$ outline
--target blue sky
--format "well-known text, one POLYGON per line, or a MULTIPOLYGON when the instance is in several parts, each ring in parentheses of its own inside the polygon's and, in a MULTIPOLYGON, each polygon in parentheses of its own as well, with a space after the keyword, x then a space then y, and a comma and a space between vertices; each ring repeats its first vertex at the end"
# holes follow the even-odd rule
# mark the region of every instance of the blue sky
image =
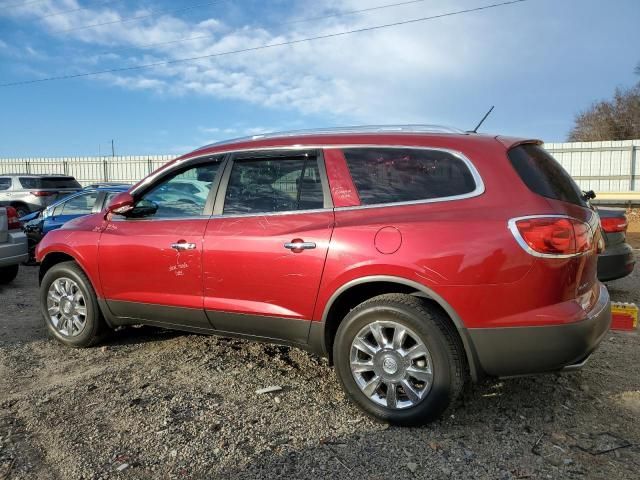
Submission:
MULTIPOLYGON (((629 87, 640 79, 633 71, 640 60, 640 29, 636 28, 640 12, 639 0, 529 0, 522 3, 425 22, 289 46, 143 70, 0 88, 0 157, 105 154, 114 138, 117 154, 177 154, 217 140, 268 131, 358 124, 435 123, 471 129, 491 104, 497 107, 482 129, 487 132, 538 137, 548 142, 565 140, 575 114, 595 100, 609 97, 616 86, 629 87)), ((401 2, 396 0, 224 0, 203 7, 207 0, 168 1, 164 0, 0 0, 0 83, 108 69, 192 57, 378 25, 487 5, 501 0, 426 0, 370 12, 309 21, 302 20, 401 2), (139 16, 147 18, 91 28, 79 28, 139 16), (201 5, 190 10, 170 11, 193 5, 201 5), (167 43, 188 37, 190 41, 167 43)))

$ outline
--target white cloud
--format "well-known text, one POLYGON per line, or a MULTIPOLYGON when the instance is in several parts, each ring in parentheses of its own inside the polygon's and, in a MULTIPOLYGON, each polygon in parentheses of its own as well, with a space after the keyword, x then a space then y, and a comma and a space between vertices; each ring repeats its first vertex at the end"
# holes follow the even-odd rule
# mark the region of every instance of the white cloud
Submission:
MULTIPOLYGON (((481 14, 455 17, 455 23, 445 19, 248 53, 224 56, 142 70, 101 75, 93 78, 121 88, 150 91, 165 95, 194 95, 240 101, 276 109, 290 109, 305 114, 319 114, 334 117, 337 123, 352 122, 375 123, 446 122, 447 118, 433 118, 427 113, 431 104, 442 103, 443 86, 468 81, 469 74, 487 60, 488 54, 474 47, 473 40, 482 37, 485 42, 504 42, 504 33, 487 31, 485 18, 481 14)), ((351 30, 373 25, 438 14, 475 5, 463 0, 442 3, 423 2, 391 9, 379 10, 366 15, 351 15, 322 21, 287 23, 305 17, 313 17, 331 12, 345 12, 371 7, 369 0, 320 0, 305 4, 306 10, 292 11, 290 18, 284 18, 279 31, 249 26, 234 28, 215 18, 193 23, 167 14, 136 21, 59 33, 64 30, 146 14, 150 10, 118 11, 115 5, 98 6, 66 15, 51 16, 37 21, 51 36, 76 40, 83 46, 104 51, 114 49, 114 54, 88 56, 77 62, 63 65, 65 70, 85 71, 90 63, 115 66, 132 65, 206 55, 351 30), (164 44, 142 50, 123 50, 195 36, 208 36, 185 42, 164 44)), ((26 19, 85 6, 74 0, 48 0, 18 9, 11 14, 26 19)), ((233 134, 226 131, 202 131, 206 133, 233 134)))

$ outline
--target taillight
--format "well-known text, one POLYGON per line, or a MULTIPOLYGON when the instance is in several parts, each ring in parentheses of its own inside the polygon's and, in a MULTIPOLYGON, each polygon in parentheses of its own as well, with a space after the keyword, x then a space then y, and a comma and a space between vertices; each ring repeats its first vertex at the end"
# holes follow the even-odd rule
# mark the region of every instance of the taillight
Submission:
POLYGON ((606 233, 611 233, 626 232, 628 225, 628 221, 626 215, 622 216, 623 217, 603 218, 600 219, 602 228, 606 233))
POLYGON ((593 233, 588 224, 573 218, 561 216, 533 216, 516 218, 509 221, 509 228, 518 242, 526 251, 535 256, 556 257, 568 257, 582 254, 592 249, 594 241, 593 233))
POLYGON ((37 197, 44 197, 53 195, 57 192, 47 191, 32 191, 30 193, 37 197))
POLYGON ((7 216, 8 222, 8 228, 9 230, 20 229, 21 227, 21 223, 19 220, 16 209, 12 207, 6 207, 7 216))

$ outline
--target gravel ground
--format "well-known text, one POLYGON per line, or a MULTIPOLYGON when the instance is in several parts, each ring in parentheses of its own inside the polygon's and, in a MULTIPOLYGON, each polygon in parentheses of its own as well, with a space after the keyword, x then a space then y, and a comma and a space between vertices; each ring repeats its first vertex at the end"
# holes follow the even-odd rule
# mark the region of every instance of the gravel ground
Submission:
MULTIPOLYGON (((582 372, 490 381, 471 387, 449 416, 426 428, 406 429, 379 424, 364 416, 345 398, 327 362, 296 349, 144 328, 118 330, 104 345, 84 350, 67 349, 46 338, 37 307, 37 268, 25 267, 15 283, 0 292, 0 479, 209 478, 385 478, 568 478, 637 479, 640 466, 640 334, 610 332, 600 348, 582 372), (273 385, 282 390, 258 395, 255 390, 273 385)), ((640 302, 640 273, 638 267, 632 276, 609 284, 613 300, 640 302)))

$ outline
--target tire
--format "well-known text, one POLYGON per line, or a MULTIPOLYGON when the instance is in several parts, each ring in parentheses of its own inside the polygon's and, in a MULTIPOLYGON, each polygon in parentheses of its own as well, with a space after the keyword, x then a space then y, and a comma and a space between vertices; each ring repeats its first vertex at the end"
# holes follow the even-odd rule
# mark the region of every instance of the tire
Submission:
POLYGON ((40 288, 40 299, 41 311, 47 331, 54 338, 65 345, 78 348, 89 347, 99 342, 107 328, 98 305, 95 292, 88 278, 75 262, 70 261, 57 264, 47 271, 42 280, 40 288), (49 307, 56 307, 55 296, 59 297, 57 315, 50 314, 49 307), (83 300, 79 300, 78 292, 80 293, 83 300), (69 311, 64 314, 70 303, 69 311), (49 296, 51 289, 53 296, 49 296), (51 303, 47 302, 51 299, 51 303))
POLYGON ((414 426, 426 424, 438 418, 456 399, 462 391, 468 376, 468 372, 464 350, 456 330, 444 313, 438 309, 430 307, 424 300, 406 294, 384 294, 366 301, 355 308, 345 317, 338 328, 333 349, 335 369, 342 386, 349 397, 366 413, 378 419, 395 425, 414 426), (369 347, 364 348, 356 337, 377 348, 376 353, 372 355, 364 353, 369 347), (351 359, 356 359, 362 372, 352 373, 351 359), (364 389, 377 383, 376 377, 383 382, 373 391, 369 389, 366 395, 364 389), (400 346, 391 345, 397 336, 400 346), (379 333, 377 338, 384 341, 377 341, 373 331, 379 333), (403 338, 401 331, 407 332, 403 338))
POLYGON ((16 278, 19 271, 19 264, 0 268, 0 285, 8 284, 16 278))

